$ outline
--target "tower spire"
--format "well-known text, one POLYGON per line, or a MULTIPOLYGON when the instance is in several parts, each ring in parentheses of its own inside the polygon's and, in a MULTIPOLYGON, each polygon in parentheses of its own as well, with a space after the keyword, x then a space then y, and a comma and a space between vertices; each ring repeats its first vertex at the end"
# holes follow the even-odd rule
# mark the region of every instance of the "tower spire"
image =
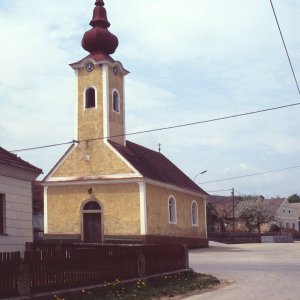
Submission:
POLYGON ((108 29, 110 26, 107 16, 106 10, 103 5, 105 5, 103 0, 96 0, 95 4, 96 6, 93 12, 93 17, 90 24, 93 28, 85 33, 82 40, 82 47, 91 54, 103 58, 108 58, 110 54, 114 53, 118 46, 118 40, 116 36, 111 33, 108 29))

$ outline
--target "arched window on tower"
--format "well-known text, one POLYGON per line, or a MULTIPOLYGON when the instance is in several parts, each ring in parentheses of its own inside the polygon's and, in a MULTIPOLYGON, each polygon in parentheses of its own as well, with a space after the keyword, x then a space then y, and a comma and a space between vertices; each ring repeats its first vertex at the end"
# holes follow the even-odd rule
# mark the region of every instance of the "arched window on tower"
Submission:
POLYGON ((120 103, 119 94, 115 89, 113 92, 113 110, 117 112, 120 112, 120 103))
POLYGON ((172 196, 171 195, 168 201, 168 205, 169 219, 169 223, 177 224, 175 223, 177 223, 177 219, 176 204, 175 198, 172 196))
POLYGON ((93 88, 88 88, 87 90, 86 88, 85 95, 85 107, 86 109, 95 108, 96 106, 96 96, 95 89, 93 88))
POLYGON ((198 206, 196 202, 194 200, 192 203, 191 213, 192 215, 192 224, 193 226, 197 226, 199 225, 198 214, 198 206))

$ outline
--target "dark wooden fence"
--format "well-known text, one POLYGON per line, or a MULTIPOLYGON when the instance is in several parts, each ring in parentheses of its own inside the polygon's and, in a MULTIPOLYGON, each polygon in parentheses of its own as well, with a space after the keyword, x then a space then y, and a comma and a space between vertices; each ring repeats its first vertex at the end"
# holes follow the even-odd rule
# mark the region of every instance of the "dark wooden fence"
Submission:
POLYGON ((20 260, 20 252, 16 252, 12 253, 0 253, 0 298, 9 297, 18 295, 18 280, 20 260))
POLYGON ((49 291, 72 288, 88 285, 99 284, 106 282, 111 282, 118 278, 122 280, 130 279, 139 277, 184 269, 188 268, 188 255, 187 250, 182 244, 166 245, 134 245, 130 246, 126 245, 101 245, 52 243, 50 244, 36 244, 28 245, 28 251, 25 252, 25 263, 29 265, 30 273, 30 288, 32 293, 49 291))

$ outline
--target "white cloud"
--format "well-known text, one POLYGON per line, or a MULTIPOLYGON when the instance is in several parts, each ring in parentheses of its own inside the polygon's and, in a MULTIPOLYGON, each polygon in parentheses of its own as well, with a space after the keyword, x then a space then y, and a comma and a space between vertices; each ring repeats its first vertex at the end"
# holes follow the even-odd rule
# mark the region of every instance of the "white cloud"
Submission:
MULTIPOLYGON (((127 132, 136 131, 203 120, 285 104, 298 101, 298 96, 269 3, 261 0, 189 0, 188 4, 179 0, 157 0, 151 1, 129 0, 106 1, 108 17, 112 25, 110 30, 120 38, 120 46, 114 56, 133 72, 126 81, 127 132)), ((1 145, 10 149, 66 141, 73 138, 74 122, 75 76, 68 64, 80 59, 87 55, 80 45, 82 34, 90 28, 88 24, 92 16, 93 0, 56 0, 41 2, 37 0, 11 0, 0 2, 0 56, 2 60, 0 71, 0 135, 1 145)), ((157 143, 163 143, 163 152, 192 177, 204 168, 209 170, 202 178, 216 179, 228 168, 228 173, 238 175, 247 171, 272 169, 298 163, 300 125, 298 121, 299 108, 290 109, 265 114, 131 137, 129 138, 157 150, 157 143)), ((298 33, 300 6, 298 1, 278 1, 274 2, 297 75, 300 76, 300 38, 298 33)), ((270 177, 244 180, 233 182, 244 191, 270 194, 298 192, 291 175, 283 175, 270 177)), ((22 153, 24 157, 47 171, 64 150, 54 148, 47 153, 47 161, 40 152, 22 153)), ((231 182, 214 185, 215 189, 231 186, 231 182)))

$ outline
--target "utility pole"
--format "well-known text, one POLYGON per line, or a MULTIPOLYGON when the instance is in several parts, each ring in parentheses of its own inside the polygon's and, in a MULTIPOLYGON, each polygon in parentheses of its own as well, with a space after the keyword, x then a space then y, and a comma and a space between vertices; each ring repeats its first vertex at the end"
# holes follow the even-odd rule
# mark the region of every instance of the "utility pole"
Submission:
POLYGON ((235 232, 235 201, 234 188, 232 188, 232 193, 231 191, 232 199, 232 203, 233 207, 232 210, 233 226, 232 231, 235 232))

